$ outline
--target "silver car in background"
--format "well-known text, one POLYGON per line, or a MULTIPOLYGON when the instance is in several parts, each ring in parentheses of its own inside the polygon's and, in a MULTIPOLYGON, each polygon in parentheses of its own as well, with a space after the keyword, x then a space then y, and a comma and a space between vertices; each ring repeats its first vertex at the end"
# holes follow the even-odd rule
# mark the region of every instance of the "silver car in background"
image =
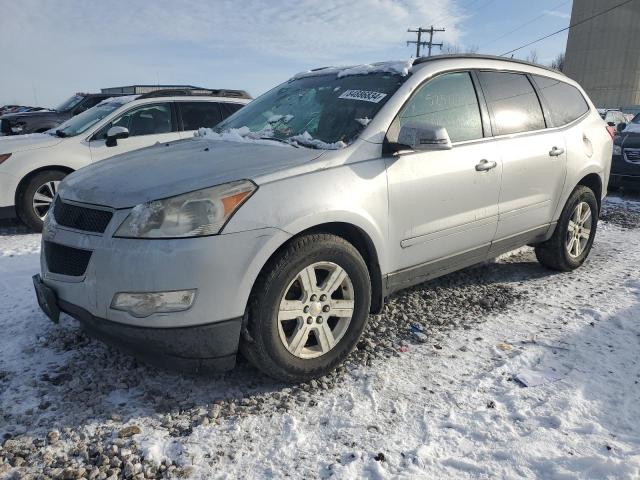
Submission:
POLYGON ((79 320, 93 334, 162 365, 199 370, 232 368, 239 350, 261 371, 284 381, 303 381, 323 375, 339 365, 356 345, 370 313, 380 312, 385 298, 393 292, 482 261, 527 244, 534 245, 537 257, 544 266, 566 272, 583 264, 594 240, 601 202, 606 194, 613 139, 596 109, 579 86, 561 73, 518 61, 482 56, 442 56, 343 68, 325 68, 300 74, 255 100, 212 130, 202 129, 195 138, 153 146, 80 169, 63 180, 44 228, 40 275, 33 277, 40 305, 54 321, 62 310, 79 320))

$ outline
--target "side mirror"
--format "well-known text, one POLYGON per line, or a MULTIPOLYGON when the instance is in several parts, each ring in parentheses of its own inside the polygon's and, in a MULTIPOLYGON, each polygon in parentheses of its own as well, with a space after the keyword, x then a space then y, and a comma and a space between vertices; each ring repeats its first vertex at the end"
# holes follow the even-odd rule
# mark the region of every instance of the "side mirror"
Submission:
POLYGON ((105 145, 108 147, 112 147, 117 146, 117 140, 127 138, 129 137, 129 131, 127 128, 119 126, 114 126, 107 131, 107 135, 105 145))
POLYGON ((620 133, 627 127, 627 123, 623 122, 622 122, 618 124, 616 128, 617 132, 620 133))
POLYGON ((420 123, 409 122, 402 126, 397 134, 397 138, 391 138, 396 136, 389 133, 387 140, 390 148, 394 151, 407 150, 422 151, 445 150, 451 149, 452 145, 446 128, 441 126, 433 125, 427 125, 420 123))

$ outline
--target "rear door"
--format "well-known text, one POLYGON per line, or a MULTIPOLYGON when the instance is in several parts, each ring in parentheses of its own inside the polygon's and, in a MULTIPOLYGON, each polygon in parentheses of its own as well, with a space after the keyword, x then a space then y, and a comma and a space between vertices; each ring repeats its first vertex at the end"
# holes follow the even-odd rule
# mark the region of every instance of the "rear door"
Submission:
POLYGON ((176 103, 181 124, 181 138, 188 138, 193 136, 194 132, 200 128, 214 128, 223 118, 223 113, 218 102, 206 101, 178 101, 176 103))
POLYGON ((90 142, 91 157, 94 162, 119 154, 160 143, 178 140, 180 137, 177 126, 176 117, 171 102, 157 102, 133 107, 117 117, 93 136, 90 142), (122 126, 129 130, 129 138, 117 140, 117 146, 109 147, 105 144, 107 131, 114 126, 122 126))
POLYGON ((397 286, 432 276, 459 263, 471 263, 484 259, 497 227, 501 171, 499 155, 491 141, 485 141, 485 127, 474 82, 469 72, 456 72, 436 76, 418 89, 396 117, 391 128, 399 128, 407 121, 446 127, 453 145, 451 150, 400 153, 386 158, 389 199, 389 236, 393 251, 395 271, 389 281, 397 286), (477 166, 489 163, 493 168, 477 170, 477 166))
POLYGON ((512 240, 514 245, 521 244, 545 231, 552 218, 563 188, 566 174, 566 149, 564 136, 561 131, 547 129, 540 101, 531 81, 526 74, 496 71, 479 71, 478 75, 484 92, 491 118, 493 132, 503 163, 501 192, 499 202, 499 221, 495 239, 497 248, 512 240))

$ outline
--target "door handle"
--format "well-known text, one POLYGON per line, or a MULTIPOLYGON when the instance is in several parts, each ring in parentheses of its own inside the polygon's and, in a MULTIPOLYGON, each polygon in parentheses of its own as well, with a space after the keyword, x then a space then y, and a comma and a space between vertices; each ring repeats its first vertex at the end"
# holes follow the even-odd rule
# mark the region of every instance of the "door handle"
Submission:
POLYGON ((560 156, 565 153, 565 150, 563 148, 559 148, 554 146, 550 152, 549 153, 550 156, 555 157, 560 156))
POLYGON ((496 167, 497 166, 497 162, 493 161, 489 161, 485 159, 483 159, 475 166, 475 170, 481 172, 488 171, 496 167))

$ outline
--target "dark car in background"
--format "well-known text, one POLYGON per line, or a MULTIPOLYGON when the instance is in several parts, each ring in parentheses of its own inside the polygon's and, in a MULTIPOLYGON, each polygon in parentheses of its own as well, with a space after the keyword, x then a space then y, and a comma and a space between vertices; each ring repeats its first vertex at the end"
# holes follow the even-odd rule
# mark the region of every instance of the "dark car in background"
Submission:
POLYGON ((31 133, 39 133, 44 132, 57 126, 70 118, 91 108, 103 100, 115 96, 114 94, 92 93, 77 93, 52 110, 24 111, 4 114, 0 118, 0 134, 5 135, 19 135, 31 133))
POLYGON ((629 124, 619 124, 617 128, 619 133, 614 138, 613 155, 609 185, 610 190, 622 187, 633 189, 640 189, 640 114, 637 114, 629 124))

